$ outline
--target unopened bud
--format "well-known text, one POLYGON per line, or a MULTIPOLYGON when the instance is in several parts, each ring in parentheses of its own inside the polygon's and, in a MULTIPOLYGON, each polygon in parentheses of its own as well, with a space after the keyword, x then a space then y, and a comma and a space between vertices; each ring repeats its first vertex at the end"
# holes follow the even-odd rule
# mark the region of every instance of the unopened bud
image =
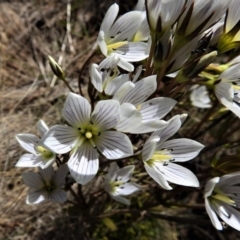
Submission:
POLYGON ((182 68, 179 72, 176 78, 177 81, 179 82, 183 82, 198 75, 200 73, 214 60, 217 55, 217 51, 214 51, 207 54, 202 56, 203 57, 198 57, 194 59, 193 58, 192 56, 188 59, 182 68))
POLYGON ((48 56, 49 63, 54 74, 59 78, 63 80, 65 79, 65 75, 64 72, 59 64, 50 56, 48 56))

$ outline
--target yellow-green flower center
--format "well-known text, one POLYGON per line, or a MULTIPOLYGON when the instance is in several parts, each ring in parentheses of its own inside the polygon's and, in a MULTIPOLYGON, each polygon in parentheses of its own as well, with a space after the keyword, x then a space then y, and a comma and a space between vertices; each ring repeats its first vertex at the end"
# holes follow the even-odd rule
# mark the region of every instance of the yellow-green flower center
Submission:
POLYGON ((110 183, 111 192, 114 193, 116 191, 116 187, 122 186, 121 185, 125 182, 119 181, 114 181, 110 183))
POLYGON ((230 205, 235 206, 236 206, 236 205, 235 201, 228 196, 224 194, 217 190, 215 190, 210 197, 210 199, 214 201, 215 200, 221 201, 230 205))
POLYGON ((173 156, 169 153, 173 150, 171 149, 162 149, 162 150, 154 152, 154 153, 151 158, 147 162, 150 166, 157 162, 162 163, 165 165, 169 164, 167 163, 173 161, 174 161, 173 156))
POLYGON ((97 126, 94 126, 92 122, 90 121, 91 122, 87 125, 81 128, 80 127, 78 128, 77 129, 79 136, 78 141, 72 150, 73 153, 78 147, 79 147, 87 140, 94 148, 96 147, 95 140, 96 137, 99 136, 100 136, 100 132, 97 126))
POLYGON ((53 153, 42 146, 38 145, 37 147, 36 145, 36 151, 40 154, 46 159, 51 159, 54 155, 54 153, 53 153))
POLYGON ((45 181, 45 186, 44 187, 47 192, 52 192, 55 188, 55 186, 53 182, 51 181, 45 181))

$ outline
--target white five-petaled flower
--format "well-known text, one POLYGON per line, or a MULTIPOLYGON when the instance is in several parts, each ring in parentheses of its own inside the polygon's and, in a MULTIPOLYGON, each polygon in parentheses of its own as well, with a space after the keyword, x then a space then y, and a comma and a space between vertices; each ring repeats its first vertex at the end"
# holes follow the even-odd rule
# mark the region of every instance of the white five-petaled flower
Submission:
POLYGON ((143 19, 142 12, 138 11, 132 11, 125 14, 119 18, 115 21, 119 11, 119 7, 115 2, 108 10, 102 22, 98 36, 98 44, 100 48, 102 53, 107 57, 114 58, 116 55, 119 59, 118 65, 124 69, 129 71, 133 71, 133 65, 128 62, 135 62, 143 60, 148 57, 149 47, 148 43, 140 42, 133 42, 135 35, 137 32, 143 19))
POLYGON ((60 188, 65 184, 65 179, 68 172, 68 168, 65 164, 60 166, 58 170, 55 173, 52 165, 47 168, 43 169, 39 168, 39 172, 37 173, 33 172, 29 172, 25 173, 22 174, 24 182, 30 189, 29 189, 27 198, 26 203, 29 204, 37 204, 42 202, 48 200, 56 202, 61 203, 65 202, 67 199, 67 192, 60 188))
POLYGON ((130 139, 124 134, 110 129, 114 128, 117 124, 119 119, 119 102, 115 100, 109 100, 99 101, 95 107, 95 108, 91 115, 91 105, 85 98, 73 93, 69 93, 65 102, 62 114, 64 118, 71 126, 62 125, 58 125, 51 127, 44 139, 44 144, 57 153, 62 154, 70 152, 70 157, 68 163, 69 170, 73 178, 80 184, 85 184, 91 180, 96 174, 99 168, 98 151, 102 153, 107 159, 116 159, 131 155, 133 154, 133 149, 130 139))
POLYGON ((151 132, 155 131, 164 127, 167 125, 166 121, 160 120, 174 107, 177 102, 171 98, 163 97, 159 97, 151 99, 146 101, 146 99, 152 95, 156 90, 157 86, 156 79, 156 74, 142 79, 134 83, 130 81, 126 82, 114 93, 113 98, 119 101, 121 105, 120 110, 121 115, 120 120, 116 128, 117 130, 137 134, 151 132))
POLYGON ((188 139, 182 138, 165 141, 172 136, 178 131, 181 126, 181 116, 177 115, 170 120, 168 126, 163 129, 157 131, 153 133, 144 145, 142 153, 142 159, 144 163, 145 168, 148 173, 159 185, 168 190, 173 189, 168 183, 168 181, 176 184, 185 186, 198 187, 199 183, 195 175, 189 170, 175 163, 176 162, 185 162, 190 160, 197 156, 200 151, 204 146, 198 142, 188 139))
POLYGON ((210 218, 212 223, 216 229, 221 230, 224 228, 218 218, 218 216, 225 222, 232 227, 239 231, 240 231, 240 215, 239 211, 234 208, 235 207, 239 208, 240 204, 240 172, 236 172, 234 173, 228 174, 221 177, 216 177, 208 181, 205 187, 205 195, 204 193, 205 200, 205 204, 206 210, 210 218))
POLYGON ((194 85, 191 89, 190 99, 192 103, 192 105, 201 108, 209 108, 213 105, 211 105, 211 100, 208 94, 208 92, 205 86, 194 85))
POLYGON ((111 163, 111 164, 107 174, 105 175, 104 188, 114 200, 127 205, 130 205, 130 200, 129 200, 122 196, 126 196, 134 193, 141 190, 140 186, 136 183, 128 182, 130 179, 135 167, 134 165, 127 166, 120 169, 119 168, 116 162, 111 163))
MULTIPOLYGON (((35 167, 39 166, 42 168, 46 168, 54 162, 55 158, 55 153, 46 146, 45 147, 42 143, 42 139, 40 139, 36 136, 32 134, 18 134, 17 133, 16 138, 19 143, 25 150, 29 152, 21 156, 16 165, 16 167, 35 167)), ((46 134, 48 130, 47 126, 43 120, 39 120, 37 124, 37 127, 39 132, 42 138, 45 134, 46 134)))
POLYGON ((110 68, 105 70, 101 69, 101 65, 98 66, 97 64, 92 64, 90 68, 90 74, 91 82, 98 92, 103 93, 109 96, 112 96, 117 90, 122 85, 126 82, 130 80, 129 75, 130 74, 119 74, 119 72, 116 66, 114 68, 110 68))
POLYGON ((238 116, 239 118, 240 116, 239 96, 240 84, 240 80, 239 82, 240 74, 240 63, 235 63, 237 64, 232 65, 226 70, 222 73, 221 73, 216 81, 214 88, 215 93, 220 102, 228 109, 238 116))

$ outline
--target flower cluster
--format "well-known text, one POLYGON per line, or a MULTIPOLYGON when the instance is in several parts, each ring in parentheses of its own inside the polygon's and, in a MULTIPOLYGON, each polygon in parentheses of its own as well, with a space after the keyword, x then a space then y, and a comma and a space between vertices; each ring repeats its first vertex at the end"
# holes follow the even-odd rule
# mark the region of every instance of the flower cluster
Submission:
MULTIPOLYGON (((135 10, 118 17, 119 5, 113 4, 108 10, 101 25, 97 40, 99 48, 105 58, 100 64, 92 63, 89 68, 90 85, 96 89, 93 95, 83 97, 72 90, 67 96, 62 110, 63 124, 49 127, 41 120, 37 123, 41 138, 31 134, 19 134, 15 137, 19 143, 28 153, 23 155, 16 164, 17 167, 39 167, 39 173, 24 173, 23 178, 26 185, 30 188, 27 199, 28 204, 39 203, 47 199, 61 203, 67 200, 65 178, 69 174, 77 184, 85 185, 97 179, 101 181, 103 189, 115 200, 126 205, 130 205, 130 200, 123 197, 141 191, 142 187, 137 174, 145 172, 163 189, 174 191, 175 185, 179 185, 197 188, 201 186, 197 176, 183 165, 198 156, 204 145, 195 140, 182 136, 175 138, 188 115, 178 109, 179 99, 184 93, 188 93, 193 106, 205 109, 213 106, 212 101, 218 101, 240 118, 239 95, 240 63, 239 56, 222 64, 214 64, 217 54, 226 52, 239 46, 239 18, 237 14, 240 10, 240 2, 236 0, 229 1, 221 0, 178 0, 139 0, 135 10), (58 169, 55 173, 52 165, 57 165, 58 169)), ((233 207, 238 207, 239 183, 240 172, 214 178, 207 183, 204 194, 206 209, 214 226, 221 231, 222 226, 216 215, 235 229, 240 230, 240 215, 233 207)), ((48 57, 54 73, 65 82, 65 73, 52 57, 48 57)))

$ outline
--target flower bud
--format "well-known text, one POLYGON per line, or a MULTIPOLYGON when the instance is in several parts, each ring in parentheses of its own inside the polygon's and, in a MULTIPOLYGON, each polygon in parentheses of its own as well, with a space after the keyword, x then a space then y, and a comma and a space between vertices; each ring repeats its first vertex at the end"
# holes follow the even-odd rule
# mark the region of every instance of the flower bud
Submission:
POLYGON ((183 82, 198 75, 201 72, 212 62, 217 55, 217 51, 214 51, 200 57, 195 58, 192 56, 188 59, 176 77, 176 80, 179 82, 183 82))
POLYGON ((65 79, 65 74, 60 65, 50 56, 48 56, 49 63, 54 74, 59 78, 63 80, 65 79))

